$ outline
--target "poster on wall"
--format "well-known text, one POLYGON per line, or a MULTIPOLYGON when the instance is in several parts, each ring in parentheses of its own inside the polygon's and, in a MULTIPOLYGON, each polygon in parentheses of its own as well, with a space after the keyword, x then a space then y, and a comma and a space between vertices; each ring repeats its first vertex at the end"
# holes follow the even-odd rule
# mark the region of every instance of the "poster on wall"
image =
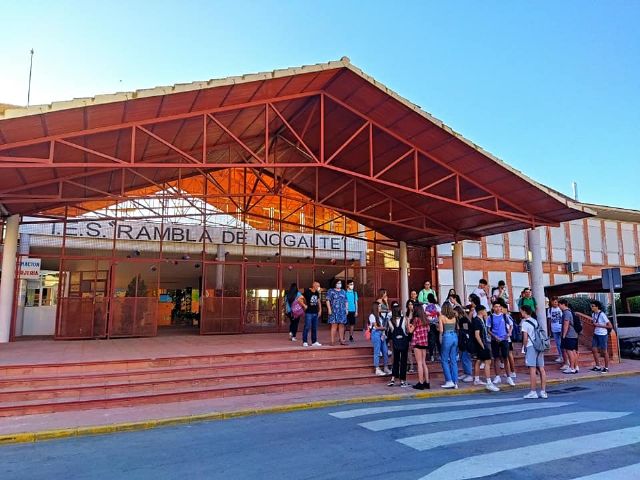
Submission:
POLYGON ((29 279, 38 280, 40 277, 41 259, 37 258, 24 258, 20 260, 19 275, 20 279, 29 279))

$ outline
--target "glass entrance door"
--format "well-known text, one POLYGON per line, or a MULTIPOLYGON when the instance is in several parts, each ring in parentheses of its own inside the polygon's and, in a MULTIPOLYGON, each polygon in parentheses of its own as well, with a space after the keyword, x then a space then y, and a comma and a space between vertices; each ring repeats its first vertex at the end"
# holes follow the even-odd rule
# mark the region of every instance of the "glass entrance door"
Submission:
POLYGON ((280 291, 278 287, 278 268, 274 266, 259 264, 254 265, 250 264, 246 265, 245 288, 245 304, 244 325, 243 330, 246 332, 277 332, 281 313, 282 305, 280 291))

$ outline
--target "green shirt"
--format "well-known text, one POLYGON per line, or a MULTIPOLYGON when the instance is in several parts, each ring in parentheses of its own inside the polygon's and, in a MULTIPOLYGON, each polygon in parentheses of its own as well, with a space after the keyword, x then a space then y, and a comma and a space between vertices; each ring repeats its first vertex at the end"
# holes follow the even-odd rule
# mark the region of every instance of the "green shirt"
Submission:
POLYGON ((429 303, 428 300, 428 295, 432 293, 437 303, 437 296, 434 290, 432 289, 423 289, 419 292, 418 297, 418 302, 424 304, 429 303))

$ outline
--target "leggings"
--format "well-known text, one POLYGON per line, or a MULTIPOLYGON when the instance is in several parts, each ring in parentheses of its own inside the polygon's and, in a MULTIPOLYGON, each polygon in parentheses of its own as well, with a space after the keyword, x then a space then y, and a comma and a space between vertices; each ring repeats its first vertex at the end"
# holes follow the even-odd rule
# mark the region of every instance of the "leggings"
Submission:
POLYGON ((429 356, 433 358, 436 348, 441 356, 442 351, 440 341, 440 335, 437 329, 436 325, 431 324, 428 334, 428 342, 429 356))
POLYGON ((408 348, 402 350, 394 349, 393 362, 392 375, 394 378, 398 378, 402 381, 406 381, 407 366, 408 360, 408 348))

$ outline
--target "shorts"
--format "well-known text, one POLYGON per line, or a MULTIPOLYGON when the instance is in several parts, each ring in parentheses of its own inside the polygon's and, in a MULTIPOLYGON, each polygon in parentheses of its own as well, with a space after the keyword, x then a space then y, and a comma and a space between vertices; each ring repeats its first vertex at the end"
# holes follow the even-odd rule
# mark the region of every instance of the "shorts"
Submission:
POLYGON ((592 348, 596 348, 598 349, 605 350, 607 349, 608 339, 608 335, 595 335, 594 333, 592 340, 592 348))
POLYGON ((356 317, 355 312, 348 312, 347 315, 347 324, 351 326, 356 325, 356 317))
POLYGON ((493 358, 497 358, 506 359, 508 358, 509 350, 509 343, 507 340, 499 341, 492 340, 491 347, 493 358))
POLYGON ((544 367, 544 352, 537 352, 533 346, 526 347, 525 360, 525 365, 528 367, 544 367))
POLYGON ((484 361, 492 360, 491 351, 488 347, 484 349, 477 349, 477 350, 474 356, 477 360, 484 361))
POLYGON ((561 343, 561 349, 564 350, 570 350, 577 351, 578 349, 578 339, 576 338, 562 338, 561 343))
POLYGON ((416 349, 427 350, 428 348, 428 346, 424 345, 414 345, 415 350, 416 349))

